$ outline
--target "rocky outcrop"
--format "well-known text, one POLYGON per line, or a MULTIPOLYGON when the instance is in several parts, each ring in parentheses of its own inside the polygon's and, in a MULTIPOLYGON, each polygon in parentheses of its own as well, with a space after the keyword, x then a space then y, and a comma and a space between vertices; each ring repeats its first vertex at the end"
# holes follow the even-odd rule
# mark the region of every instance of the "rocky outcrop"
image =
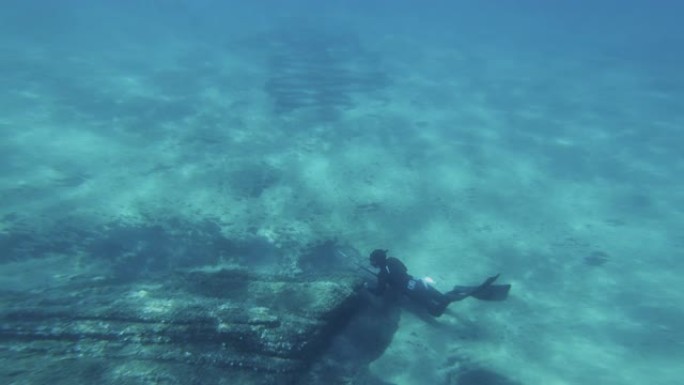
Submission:
POLYGON ((0 382, 8 384, 62 383, 171 384, 277 384, 297 383, 307 371, 311 364, 358 309, 360 296, 358 277, 343 275, 311 278, 257 275, 237 269, 176 273, 154 281, 133 283, 99 278, 81 279, 66 286, 38 292, 2 295, 0 311, 0 382))

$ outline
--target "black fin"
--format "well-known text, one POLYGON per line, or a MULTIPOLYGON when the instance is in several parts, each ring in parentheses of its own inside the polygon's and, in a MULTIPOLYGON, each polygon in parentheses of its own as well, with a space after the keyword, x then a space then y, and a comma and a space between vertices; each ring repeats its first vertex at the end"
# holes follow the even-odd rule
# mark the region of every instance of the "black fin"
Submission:
POLYGON ((503 284, 499 285, 491 285, 481 290, 477 290, 470 295, 473 297, 480 300, 491 301, 502 301, 506 299, 511 288, 511 284, 503 284))
POLYGON ((453 290, 447 294, 455 301, 463 299, 467 297, 473 297, 480 300, 491 301, 501 301, 507 299, 511 286, 510 284, 493 284, 500 275, 496 275, 485 280, 483 283, 478 286, 455 286, 453 290))

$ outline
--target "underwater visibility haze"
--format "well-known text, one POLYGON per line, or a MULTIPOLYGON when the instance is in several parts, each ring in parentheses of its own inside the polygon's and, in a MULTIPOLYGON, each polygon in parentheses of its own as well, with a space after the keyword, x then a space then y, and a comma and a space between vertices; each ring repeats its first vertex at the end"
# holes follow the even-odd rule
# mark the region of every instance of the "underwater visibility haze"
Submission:
POLYGON ((514 1, 311 1, 160 1, 4 0, 0 20, 0 382, 7 384, 125 383, 130 384, 448 384, 452 385, 539 384, 665 385, 680 383, 684 340, 683 254, 684 244, 684 49, 684 4, 676 1, 514 1), (413 309, 366 296, 360 282, 372 277, 357 264, 366 265, 368 252, 381 247, 402 260, 416 276, 431 275, 440 291, 499 273, 513 287, 507 301, 494 303, 463 300, 436 319, 413 309))

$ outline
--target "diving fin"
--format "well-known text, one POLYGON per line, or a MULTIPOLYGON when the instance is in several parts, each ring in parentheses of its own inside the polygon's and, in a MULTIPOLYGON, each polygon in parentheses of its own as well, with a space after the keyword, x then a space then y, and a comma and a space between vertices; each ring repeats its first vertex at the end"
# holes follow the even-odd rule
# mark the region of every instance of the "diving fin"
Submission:
POLYGON ((473 297, 480 300, 491 301, 501 301, 506 299, 510 290, 511 286, 510 284, 503 284, 499 285, 493 283, 498 279, 499 275, 498 275, 487 278, 483 283, 478 286, 455 286, 453 290, 448 293, 453 302, 464 299, 468 297, 473 297))
POLYGON ((480 300, 489 301, 502 301, 506 299, 511 288, 511 284, 506 284, 496 285, 492 284, 480 290, 477 290, 470 295, 470 296, 480 300))

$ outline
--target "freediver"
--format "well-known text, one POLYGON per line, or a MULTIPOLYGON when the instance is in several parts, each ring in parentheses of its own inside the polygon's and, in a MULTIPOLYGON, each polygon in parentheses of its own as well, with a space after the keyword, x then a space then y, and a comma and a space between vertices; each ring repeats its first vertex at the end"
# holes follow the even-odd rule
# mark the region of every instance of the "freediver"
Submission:
POLYGON ((443 293, 434 288, 431 279, 427 278, 418 279, 408 274, 406 266, 397 258, 387 256, 388 250, 376 249, 369 256, 371 266, 379 269, 379 273, 373 273, 377 278, 377 284, 373 287, 368 287, 369 292, 379 296, 383 294, 387 288, 396 295, 404 295, 427 310, 429 314, 435 317, 441 316, 452 302, 459 301, 469 297, 490 301, 501 301, 507 298, 511 284, 495 285, 494 282, 499 278, 498 274, 488 278, 481 284, 477 286, 455 286, 451 291, 443 293))

